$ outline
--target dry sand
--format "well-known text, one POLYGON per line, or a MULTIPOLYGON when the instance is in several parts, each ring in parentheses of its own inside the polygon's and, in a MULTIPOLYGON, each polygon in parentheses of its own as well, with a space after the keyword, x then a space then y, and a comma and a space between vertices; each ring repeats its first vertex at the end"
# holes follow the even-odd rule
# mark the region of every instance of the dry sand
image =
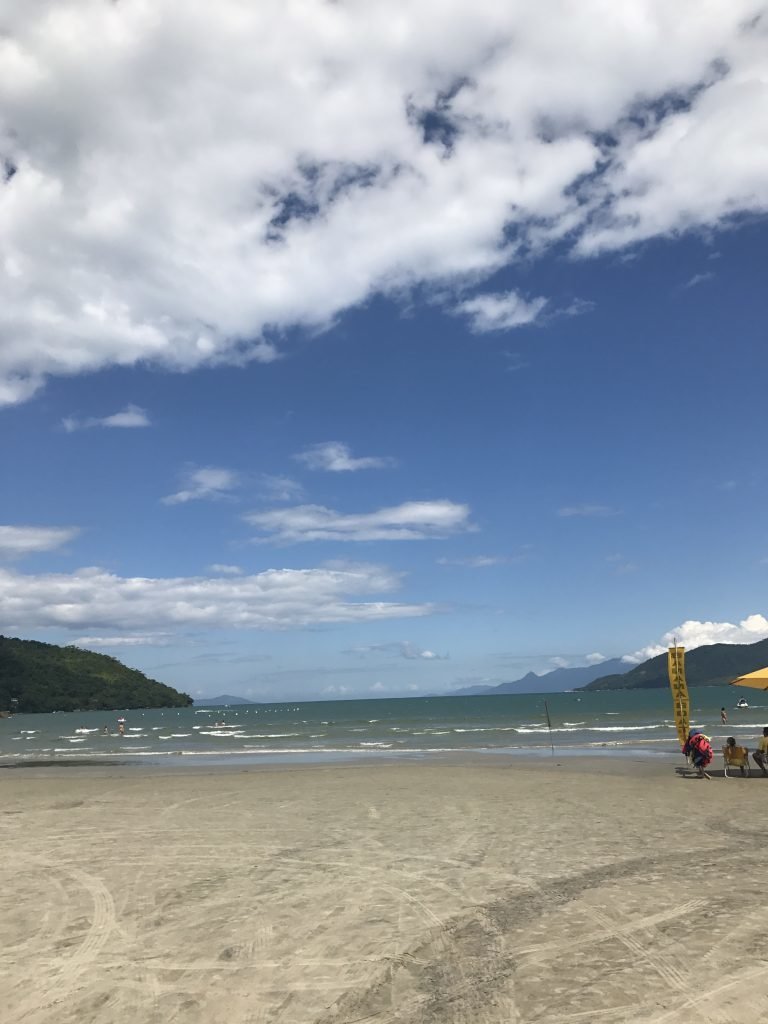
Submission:
POLYGON ((3 866, 0 899, 0 976, 4 1024, 168 1024, 336 1024, 402 1022, 445 1024, 669 1022, 768 1022, 768 966, 765 821, 768 779, 694 781, 677 776, 674 761, 561 759, 558 763, 474 759, 459 763, 294 768, 282 770, 0 769, 3 866))

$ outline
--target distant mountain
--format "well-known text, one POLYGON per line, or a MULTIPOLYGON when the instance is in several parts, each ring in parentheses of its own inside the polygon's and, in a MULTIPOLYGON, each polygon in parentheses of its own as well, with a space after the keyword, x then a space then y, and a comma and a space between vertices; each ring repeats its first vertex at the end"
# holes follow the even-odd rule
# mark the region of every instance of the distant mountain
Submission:
POLYGON ((232 695, 222 695, 214 697, 195 699, 193 703, 197 707, 231 706, 234 705, 249 705, 257 703, 244 698, 232 695))
MULTIPOLYGON (((703 646, 686 653, 685 662, 687 683, 692 687, 719 685, 726 684, 736 677, 768 666, 768 639, 751 644, 718 644, 703 646)), ((661 688, 669 685, 667 669, 667 653, 648 660, 623 674, 604 674, 581 688, 589 690, 651 688, 661 688)))
POLYGON ((128 667, 112 657, 71 646, 63 646, 0 636, 0 711, 16 711, 24 713, 81 710, 110 710, 132 708, 182 707, 192 704, 190 696, 149 678, 139 671, 128 667))
POLYGON ((560 668, 540 675, 530 672, 520 679, 495 686, 476 685, 450 692, 452 696, 470 696, 493 695, 512 693, 539 693, 560 692, 583 687, 597 678, 610 673, 612 678, 618 677, 621 673, 629 671, 631 666, 615 657, 594 666, 560 668))

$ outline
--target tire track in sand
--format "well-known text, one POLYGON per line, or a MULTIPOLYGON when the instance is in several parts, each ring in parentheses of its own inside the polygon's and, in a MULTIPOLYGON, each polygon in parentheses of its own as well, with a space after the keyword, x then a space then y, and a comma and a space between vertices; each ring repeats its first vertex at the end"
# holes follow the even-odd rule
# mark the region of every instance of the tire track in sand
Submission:
POLYGON ((93 907, 91 920, 84 938, 72 954, 55 957, 50 961, 50 974, 35 979, 35 991, 15 1008, 15 1017, 20 1021, 32 1013, 51 1009, 61 1002, 75 986, 81 974, 95 961, 117 924, 114 902, 111 894, 101 880, 78 868, 61 868, 49 863, 38 865, 43 870, 57 872, 74 881, 90 895, 93 907))

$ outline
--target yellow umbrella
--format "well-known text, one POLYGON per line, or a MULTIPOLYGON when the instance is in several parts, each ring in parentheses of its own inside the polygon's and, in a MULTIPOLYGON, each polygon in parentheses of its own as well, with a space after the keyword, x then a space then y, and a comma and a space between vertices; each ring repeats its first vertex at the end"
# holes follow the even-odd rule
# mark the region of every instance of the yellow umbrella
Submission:
POLYGON ((739 677, 731 681, 730 685, 747 687, 762 690, 768 690, 768 667, 739 677))

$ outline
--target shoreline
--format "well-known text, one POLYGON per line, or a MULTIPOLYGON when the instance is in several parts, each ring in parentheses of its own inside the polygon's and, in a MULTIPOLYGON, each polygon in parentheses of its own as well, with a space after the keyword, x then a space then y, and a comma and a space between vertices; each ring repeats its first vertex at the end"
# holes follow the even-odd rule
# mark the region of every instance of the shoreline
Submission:
POLYGON ((208 753, 135 755, 92 757, 80 757, 75 754, 54 758, 0 759, 0 770, 33 769, 62 769, 68 772, 74 768, 91 769, 120 767, 145 773, 155 770, 161 775, 173 769, 182 772, 197 769, 240 771, 300 767, 343 767, 347 765, 359 765, 373 768, 395 764, 413 765, 479 763, 495 760, 523 763, 527 761, 538 765, 560 759, 584 761, 615 761, 629 758, 646 762, 682 760, 682 755, 674 750, 649 749, 639 746, 613 744, 599 747, 586 746, 556 747, 553 754, 550 747, 464 748, 433 751, 358 751, 234 754, 208 753))

